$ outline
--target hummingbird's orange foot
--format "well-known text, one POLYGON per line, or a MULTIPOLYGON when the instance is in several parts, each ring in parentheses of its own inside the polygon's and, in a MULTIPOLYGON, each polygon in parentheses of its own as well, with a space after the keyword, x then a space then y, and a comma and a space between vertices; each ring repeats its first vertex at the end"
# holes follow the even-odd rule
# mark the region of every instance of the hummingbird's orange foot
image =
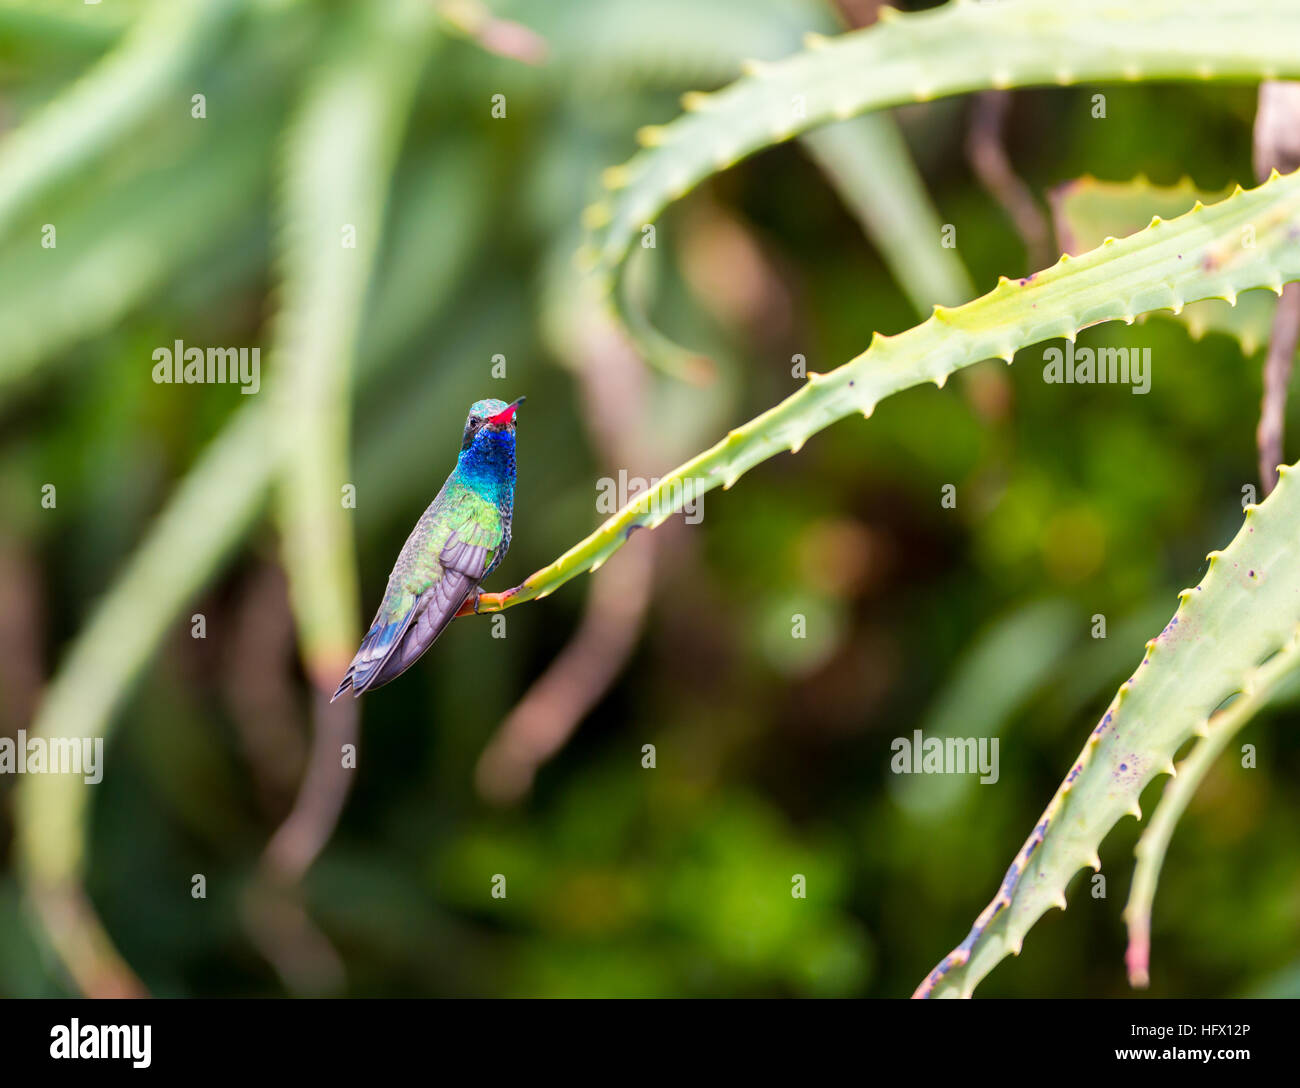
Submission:
POLYGON ((456 614, 457 617, 473 614, 494 613, 503 610, 507 603, 519 593, 522 587, 517 586, 500 592, 485 592, 477 589, 472 597, 467 597, 456 614))

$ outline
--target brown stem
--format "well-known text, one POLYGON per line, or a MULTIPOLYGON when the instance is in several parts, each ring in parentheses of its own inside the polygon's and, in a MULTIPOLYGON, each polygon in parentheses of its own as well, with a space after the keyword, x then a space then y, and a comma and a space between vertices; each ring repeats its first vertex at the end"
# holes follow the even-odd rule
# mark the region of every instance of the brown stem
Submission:
POLYGON ((67 968, 80 992, 91 998, 136 998, 149 996, 146 987, 116 950, 104 929, 92 904, 79 884, 52 885, 34 881, 30 888, 32 902, 61 961, 67 968))
POLYGON ((0 537, 0 694, 0 732, 11 736, 32 721, 43 677, 41 654, 44 636, 43 613, 39 590, 40 579, 36 561, 27 547, 15 538, 0 537))
POLYGON ((295 890, 262 882, 248 887, 240 904, 240 913, 251 939, 290 992, 301 995, 323 996, 340 992, 344 988, 345 974, 341 958, 327 938, 314 924, 298 899, 295 890))
POLYGON ((444 19, 475 41, 486 51, 502 57, 531 65, 540 65, 546 61, 548 52, 547 41, 533 30, 515 21, 496 17, 487 6, 478 0, 438 0, 439 12, 444 19))
POLYGON ((355 753, 358 740, 358 714, 355 700, 343 700, 332 704, 322 691, 313 690, 314 726, 312 745, 305 774, 293 809, 268 843, 263 856, 263 867, 268 877, 281 884, 295 885, 310 867, 332 834, 351 786, 355 770, 344 766, 344 747, 350 745, 355 753))
POLYGON ((301 902, 298 884, 332 835, 353 781, 355 763, 344 767, 344 746, 351 745, 354 752, 358 741, 358 714, 355 700, 350 699, 331 704, 325 692, 313 689, 314 727, 311 751, 294 807, 267 844, 262 857, 261 878, 246 889, 240 910, 248 935, 290 990, 296 994, 321 995, 341 991, 345 981, 343 962, 324 934, 313 924, 301 902))
MULTIPOLYGON (((341 991, 346 981, 341 957, 310 918, 301 901, 298 885, 334 832, 355 775, 355 759, 344 760, 347 745, 355 755, 359 733, 359 711, 353 699, 331 703, 326 692, 312 686, 312 741, 293 807, 269 841, 262 855, 260 878, 246 889, 239 910, 249 937, 292 993, 321 996, 341 991)), ((235 660, 263 673, 253 685, 243 687, 233 701, 250 723, 279 717, 278 734, 268 731, 258 739, 246 737, 250 757, 268 800, 279 797, 283 783, 281 774, 271 769, 289 755, 296 766, 302 762, 295 735, 282 724, 297 714, 283 686, 270 676, 290 649, 292 630, 283 577, 277 574, 258 579, 241 615, 240 634, 250 637, 232 652, 235 660), (256 632, 243 629, 260 617, 256 632)))
POLYGON ((1285 287, 1278 301, 1272 326, 1269 349, 1264 368, 1260 421, 1257 428, 1260 478, 1264 496, 1270 494, 1277 482, 1277 466, 1285 462, 1283 452, 1287 395, 1297 343, 1300 338, 1300 282, 1293 282, 1285 287))
POLYGON ((1049 226, 1047 218, 1027 185, 1016 173, 1005 150, 1003 136, 1005 118, 1011 102, 1010 91, 990 90, 976 95, 966 149, 972 169, 983 186, 1006 212, 1024 243, 1030 271, 1045 268, 1050 262, 1049 226))
POLYGON ((879 9, 886 4, 887 0, 834 0, 834 5, 839 12, 841 17, 848 26, 854 28, 862 28, 874 24, 879 16, 879 9))
MULTIPOLYGON (((1291 283, 1284 288, 1278 301, 1271 330, 1269 349, 1263 372, 1263 391, 1257 439, 1261 485, 1265 497, 1273 490, 1277 481, 1277 467, 1285 460, 1283 452, 1287 393, 1300 330, 1300 283, 1291 283)), ((1256 176, 1262 181, 1274 168, 1285 174, 1300 166, 1300 82, 1268 81, 1260 85, 1253 137, 1256 176)))
POLYGON ((225 693, 261 806, 268 819, 281 820, 292 803, 306 760, 304 729, 293 678, 296 651, 293 622, 284 574, 278 565, 267 563, 258 568, 245 585, 234 615, 232 636, 227 640, 223 672, 225 693))

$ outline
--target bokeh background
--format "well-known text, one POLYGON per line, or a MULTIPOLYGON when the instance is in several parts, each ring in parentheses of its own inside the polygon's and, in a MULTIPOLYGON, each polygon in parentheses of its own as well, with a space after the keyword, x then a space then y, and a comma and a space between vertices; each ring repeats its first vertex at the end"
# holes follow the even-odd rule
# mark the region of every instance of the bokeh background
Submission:
MULTIPOLYGON (((638 535, 596 574, 504 616, 458 620, 415 669, 350 710, 326 710, 316 689, 369 619, 403 538, 451 468, 470 401, 525 394, 513 548, 488 589, 519 583, 597 526, 597 479, 660 474, 793 391, 792 356, 825 371, 918 320, 918 309, 1031 270, 1032 248, 972 163, 975 99, 944 100, 891 113, 913 162, 878 161, 848 132, 835 160, 792 142, 723 172, 671 208, 657 225, 655 321, 708 353, 714 369, 685 379, 648 368, 577 295, 571 257, 601 170, 630 156, 637 127, 675 117, 680 93, 728 83, 746 56, 777 57, 799 48, 801 32, 871 20, 874 5, 791 0, 425 4, 388 64, 365 64, 374 5, 283 0, 179 4, 3 1, 0 23, 0 726, 11 737, 50 708, 108 738, 104 783, 20 797, 43 784, 0 778, 0 995, 35 996, 141 988, 160 995, 905 995, 969 928, 1114 691, 1240 519, 1242 485, 1254 482, 1262 352, 1164 320, 1087 331, 1079 342, 1151 348, 1153 389, 1045 385, 1041 347, 891 399, 704 498, 702 522, 638 535), (291 604, 295 472, 266 481, 283 429, 275 398, 310 400, 318 386, 343 398, 342 476, 322 470, 321 495, 356 485, 342 546, 321 534, 347 630, 315 637, 291 604), (998 784, 890 775, 891 740, 915 730, 1001 738, 998 784), (262 391, 154 384, 152 351, 174 342, 262 348, 262 391), (934 207, 893 216, 896 252, 921 254, 895 275, 860 210, 914 168, 934 207), (327 784, 284 834, 316 740, 336 752, 359 729, 359 756, 346 799, 327 784), (362 241, 339 278, 300 241, 339 207, 354 207, 362 241), (139 551, 215 449, 243 432, 243 445, 206 476, 163 549, 139 551), (34 890, 45 862, 77 883, 34 890), (370 126, 372 102, 390 103, 391 133, 370 126), (141 637, 138 669, 112 656, 141 637), (955 225, 957 248, 942 250, 935 224, 955 225), (52 125, 46 105, 74 102, 52 125)), ((1293 786, 1300 774, 1297 709, 1285 702, 1250 725, 1259 767, 1245 771, 1231 752, 1205 783, 1174 837, 1154 908, 1151 995, 1300 994, 1300 843, 1293 786)), ((1044 215, 1048 190, 1075 177, 1250 184, 1254 87, 1106 86, 1106 118, 1093 117, 1092 87, 1019 91, 1006 102, 1000 144, 1044 215)), ((1125 820, 1102 845, 1106 899, 1075 878, 1066 914, 1051 912, 980 988, 983 995, 1126 995, 1122 917, 1138 825, 1125 820)))

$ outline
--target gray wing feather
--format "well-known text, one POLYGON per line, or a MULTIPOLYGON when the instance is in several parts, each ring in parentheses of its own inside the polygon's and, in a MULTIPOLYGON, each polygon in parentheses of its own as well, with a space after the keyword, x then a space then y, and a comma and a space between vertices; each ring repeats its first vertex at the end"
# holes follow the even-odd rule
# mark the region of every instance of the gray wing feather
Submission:
POLYGON ((444 575, 416 601, 411 621, 366 689, 377 687, 390 681, 414 664, 439 636, 483 577, 487 564, 488 549, 481 545, 469 544, 453 532, 440 555, 444 575))

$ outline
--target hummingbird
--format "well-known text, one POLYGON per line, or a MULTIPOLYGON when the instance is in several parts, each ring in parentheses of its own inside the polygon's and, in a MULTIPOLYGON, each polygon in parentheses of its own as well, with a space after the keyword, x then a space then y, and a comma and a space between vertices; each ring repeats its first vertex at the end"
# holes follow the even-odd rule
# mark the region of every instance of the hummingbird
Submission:
POLYGON ((498 566, 510 546, 516 469, 516 412, 524 396, 509 404, 497 399, 478 400, 470 407, 457 464, 408 537, 391 572, 380 607, 331 701, 338 700, 349 688, 355 697, 389 682, 409 668, 430 647, 485 578, 498 566))

